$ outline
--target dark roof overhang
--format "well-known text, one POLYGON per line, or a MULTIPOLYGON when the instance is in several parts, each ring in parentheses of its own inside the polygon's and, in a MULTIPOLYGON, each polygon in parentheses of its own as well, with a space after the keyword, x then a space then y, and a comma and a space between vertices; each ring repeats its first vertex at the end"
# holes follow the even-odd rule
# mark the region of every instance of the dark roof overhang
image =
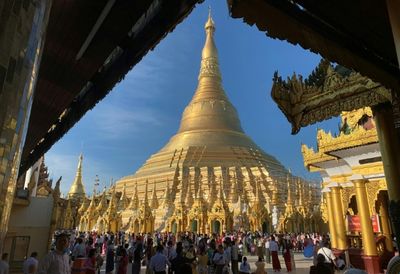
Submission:
POLYGON ((227 0, 230 13, 233 18, 241 18, 249 25, 256 25, 259 30, 264 32, 270 37, 288 41, 293 44, 298 44, 305 48, 321 55, 332 62, 336 62, 346 67, 354 70, 389 88, 400 92, 400 73, 386 2, 388 1, 362 0, 348 1, 342 0, 227 0))
POLYGON ((31 113, 27 135, 23 150, 19 175, 27 169, 71 128, 80 120, 87 111, 91 109, 111 91, 114 86, 123 79, 125 75, 179 23, 191 12, 198 0, 142 0, 138 1, 118 0, 74 0, 70 1, 53 1, 51 12, 46 33, 46 38, 31 113))

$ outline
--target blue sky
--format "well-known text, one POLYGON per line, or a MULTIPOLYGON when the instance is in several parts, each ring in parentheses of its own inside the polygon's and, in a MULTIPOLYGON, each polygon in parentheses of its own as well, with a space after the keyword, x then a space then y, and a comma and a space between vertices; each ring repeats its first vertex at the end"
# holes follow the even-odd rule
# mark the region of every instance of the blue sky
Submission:
POLYGON ((300 147, 302 143, 315 146, 317 128, 337 130, 338 119, 334 119, 302 129, 299 134, 292 137, 290 125, 271 98, 270 94, 273 74, 276 69, 285 77, 295 72, 307 76, 319 62, 320 56, 283 41, 271 39, 257 29, 229 16, 225 1, 207 1, 196 7, 190 15, 152 51, 147 54, 140 63, 127 74, 124 80, 114 88, 107 97, 81 119, 45 156, 45 162, 49 168, 50 176, 56 180, 59 176, 63 176, 61 191, 67 193, 74 178, 79 154, 84 153, 83 178, 87 193, 91 193, 96 173, 99 176, 101 187, 110 183, 111 178, 116 179, 134 173, 150 155, 155 153, 166 144, 169 139, 178 129, 182 112, 191 99, 196 88, 202 48, 205 40, 204 24, 208 15, 208 6, 212 4, 212 12, 216 27, 215 39, 218 50, 224 88, 232 103, 238 111, 243 129, 264 151, 273 155, 295 174, 310 179, 318 179, 318 175, 307 172, 304 167, 300 147))

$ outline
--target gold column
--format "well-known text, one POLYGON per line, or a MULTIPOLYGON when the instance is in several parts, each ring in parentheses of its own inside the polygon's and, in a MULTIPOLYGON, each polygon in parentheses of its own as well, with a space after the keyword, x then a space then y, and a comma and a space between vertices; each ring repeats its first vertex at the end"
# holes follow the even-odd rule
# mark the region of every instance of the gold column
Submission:
POLYGON ((386 201, 382 198, 384 197, 380 197, 380 204, 379 213, 381 218, 380 219, 382 227, 382 233, 385 237, 386 238, 385 241, 387 249, 391 252, 394 251, 393 246, 393 244, 391 238, 391 233, 389 221, 388 211, 386 201))
POLYGON ((3 253, 3 246, 7 232, 15 193, 22 152, 29 122, 31 108, 33 101, 36 82, 38 74, 46 30, 51 7, 52 0, 36 1, 26 1, 26 11, 17 13, 7 12, 9 4, 3 1, 0 7, 2 14, 0 18, 0 59, 5 77, 0 85, 1 98, 0 103, 0 147, 0 253, 3 253), (19 63, 23 65, 18 68, 19 63))
POLYGON ((358 213, 361 225, 361 232, 363 247, 363 255, 362 257, 364 261, 365 267, 368 273, 381 273, 380 265, 377 250, 376 244, 374 240, 374 236, 369 208, 366 188, 365 184, 367 181, 359 176, 353 176, 352 182, 353 181, 355 189, 358 213))
POLYGON ((359 218, 360 218, 362 239, 364 252, 365 255, 373 256, 377 256, 377 251, 376 244, 374 240, 374 235, 372 227, 371 219, 366 189, 365 184, 367 180, 361 179, 353 180, 356 193, 357 206, 359 218))
POLYGON ((334 207, 333 203, 332 196, 331 192, 325 192, 326 200, 327 200, 328 214, 328 222, 331 239, 331 247, 333 248, 337 248, 336 226, 335 222, 334 213, 334 207))
POLYGON ((388 103, 373 106, 373 112, 377 130, 384 171, 387 185, 389 200, 389 212, 394 231, 396 235, 397 243, 400 247, 400 148, 399 139, 394 126, 394 122, 392 106, 388 103))
POLYGON ((347 248, 347 241, 345 225, 344 220, 344 215, 342 202, 341 191, 340 187, 331 187, 331 192, 334 209, 334 212, 336 212, 333 217, 335 218, 335 222, 336 242, 336 248, 340 250, 346 250, 347 248))

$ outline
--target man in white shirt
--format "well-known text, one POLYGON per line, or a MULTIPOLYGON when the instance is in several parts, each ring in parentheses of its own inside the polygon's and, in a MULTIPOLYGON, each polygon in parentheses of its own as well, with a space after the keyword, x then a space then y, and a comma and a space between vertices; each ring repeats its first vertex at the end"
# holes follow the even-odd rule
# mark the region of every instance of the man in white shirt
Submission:
POLYGON ((321 254, 324 255, 325 259, 325 263, 330 263, 335 261, 336 259, 335 255, 333 254, 332 250, 327 247, 323 246, 325 247, 320 248, 317 253, 317 254, 321 254))
POLYGON ((37 252, 32 252, 30 257, 25 260, 23 266, 23 270, 24 274, 32 274, 36 273, 38 267, 37 252))
POLYGON ((69 235, 65 233, 61 233, 56 236, 55 249, 48 253, 39 264, 38 271, 39 274, 71 274, 71 269, 69 259, 68 251, 69 239, 69 235))
POLYGON ((7 261, 8 257, 8 253, 3 253, 0 261, 0 274, 9 274, 9 265, 7 261))
POLYGON ((322 247, 318 250, 317 254, 321 254, 324 256, 325 260, 325 264, 329 266, 333 271, 335 264, 335 262, 336 258, 331 249, 328 248, 326 242, 324 242, 322 247))

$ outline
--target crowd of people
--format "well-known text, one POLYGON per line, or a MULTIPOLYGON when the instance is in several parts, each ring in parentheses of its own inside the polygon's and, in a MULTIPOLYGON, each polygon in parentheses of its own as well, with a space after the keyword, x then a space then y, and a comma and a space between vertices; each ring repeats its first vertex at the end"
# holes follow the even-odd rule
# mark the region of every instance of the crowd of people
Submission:
MULTIPOLYGON (((336 258, 330 247, 329 235, 309 234, 264 234, 256 232, 238 232, 219 235, 215 234, 207 235, 188 232, 182 233, 160 233, 128 234, 121 232, 115 235, 111 233, 99 234, 92 232, 68 232, 62 231, 56 234, 52 250, 38 263, 36 251, 24 262, 23 273, 56 274, 73 274, 77 273, 96 274, 105 266, 105 273, 124 274, 139 274, 142 268, 146 268, 146 274, 240 274, 246 274, 250 273, 261 274, 265 273, 266 264, 271 264, 273 271, 280 272, 282 267, 280 257, 281 255, 287 272, 295 271, 296 267, 293 253, 303 253, 305 257, 314 259, 313 265, 310 269, 310 273, 333 273, 335 268, 342 269, 346 266, 343 258, 336 258), (257 256, 258 258, 255 263, 249 263, 248 256, 257 256)), ((7 273, 2 271, 7 258, 3 258, 0 262, 0 274, 7 273)))

